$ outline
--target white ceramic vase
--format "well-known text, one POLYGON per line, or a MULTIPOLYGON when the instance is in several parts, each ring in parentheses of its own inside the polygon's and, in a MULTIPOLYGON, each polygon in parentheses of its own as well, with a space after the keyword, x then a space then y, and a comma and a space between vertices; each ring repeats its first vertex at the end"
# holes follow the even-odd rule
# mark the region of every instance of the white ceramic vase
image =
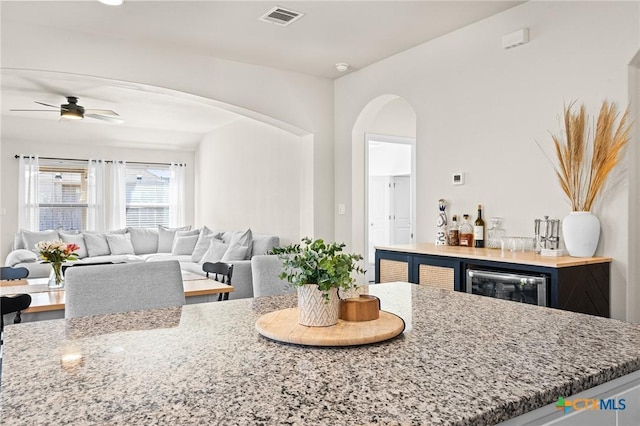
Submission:
POLYGON ((598 244, 600 232, 600 223, 598 218, 590 212, 586 211, 573 211, 563 219, 562 226, 562 234, 566 248, 570 256, 577 257, 592 257, 595 253, 598 244))
POLYGON ((299 323, 306 326, 331 326, 337 324, 339 317, 339 299, 337 289, 333 288, 328 291, 329 300, 327 301, 322 293, 315 284, 307 284, 297 288, 298 295, 299 323))

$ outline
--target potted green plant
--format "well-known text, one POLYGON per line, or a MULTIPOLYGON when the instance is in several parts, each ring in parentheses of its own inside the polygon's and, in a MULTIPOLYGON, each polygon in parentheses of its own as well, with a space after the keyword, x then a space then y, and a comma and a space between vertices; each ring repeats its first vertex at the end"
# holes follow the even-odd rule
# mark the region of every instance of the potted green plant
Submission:
POLYGON ((298 293, 299 315, 299 323, 308 326, 329 326, 337 323, 339 315, 339 302, 338 289, 348 290, 355 287, 355 280, 351 273, 362 273, 366 272, 356 263, 364 258, 360 254, 344 253, 345 243, 326 243, 321 239, 312 240, 308 238, 302 238, 302 244, 293 244, 282 247, 274 248, 271 253, 279 256, 283 261, 283 271, 279 277, 297 288, 298 293))

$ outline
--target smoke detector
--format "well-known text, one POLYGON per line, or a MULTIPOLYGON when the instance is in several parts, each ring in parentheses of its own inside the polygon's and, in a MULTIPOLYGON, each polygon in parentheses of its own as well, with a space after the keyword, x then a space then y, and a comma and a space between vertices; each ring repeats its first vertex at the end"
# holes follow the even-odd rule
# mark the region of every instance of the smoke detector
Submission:
POLYGON ((338 63, 334 65, 339 72, 344 72, 348 70, 350 66, 348 63, 338 63))
POLYGON ((259 20, 265 22, 271 23, 282 26, 287 26, 304 16, 304 14, 300 12, 294 11, 290 9, 286 9, 278 6, 275 6, 270 10, 258 19, 259 20))

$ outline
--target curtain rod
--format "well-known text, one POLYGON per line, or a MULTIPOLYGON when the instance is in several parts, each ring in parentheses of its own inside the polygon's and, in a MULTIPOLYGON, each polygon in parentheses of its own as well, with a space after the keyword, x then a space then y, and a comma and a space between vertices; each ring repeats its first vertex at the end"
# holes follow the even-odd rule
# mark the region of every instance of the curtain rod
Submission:
MULTIPOLYGON (((39 157, 37 158, 48 160, 74 161, 82 161, 87 162, 90 160, 84 159, 65 158, 49 157, 39 157)), ((160 165, 164 165, 168 166, 172 165, 169 163, 147 162, 127 161, 126 164, 139 164, 160 165)), ((107 160, 103 161, 107 163, 121 162, 123 161, 107 160)), ((188 165, 185 163, 175 163, 176 165, 185 167, 188 165)), ((23 155, 23 158, 36 158, 33 156, 23 155)), ((16 154, 14 158, 18 159, 22 156, 16 154)), ((92 160, 95 161, 97 160, 92 160)))

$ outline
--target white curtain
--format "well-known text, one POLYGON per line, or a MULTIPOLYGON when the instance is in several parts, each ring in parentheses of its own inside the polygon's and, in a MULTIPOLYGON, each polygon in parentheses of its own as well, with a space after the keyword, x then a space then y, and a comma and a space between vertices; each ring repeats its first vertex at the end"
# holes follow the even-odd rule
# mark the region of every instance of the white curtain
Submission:
POLYGON ((39 189, 38 185, 39 175, 39 160, 37 156, 31 157, 26 157, 20 154, 19 161, 18 194, 19 217, 18 228, 34 231, 39 231, 39 189))
POLYGON ((111 201, 110 222, 109 230, 110 229, 114 230, 126 227, 126 161, 113 161, 111 165, 111 170, 110 195, 111 201))
POLYGON ((88 206, 87 219, 87 230, 98 231, 105 231, 107 223, 106 218, 106 206, 107 204, 105 186, 106 188, 106 170, 105 161, 101 160, 90 160, 88 162, 87 193, 87 202, 88 206))
POLYGON ((169 227, 179 227, 184 225, 185 219, 185 191, 186 169, 186 165, 171 163, 170 170, 169 197, 169 227))

